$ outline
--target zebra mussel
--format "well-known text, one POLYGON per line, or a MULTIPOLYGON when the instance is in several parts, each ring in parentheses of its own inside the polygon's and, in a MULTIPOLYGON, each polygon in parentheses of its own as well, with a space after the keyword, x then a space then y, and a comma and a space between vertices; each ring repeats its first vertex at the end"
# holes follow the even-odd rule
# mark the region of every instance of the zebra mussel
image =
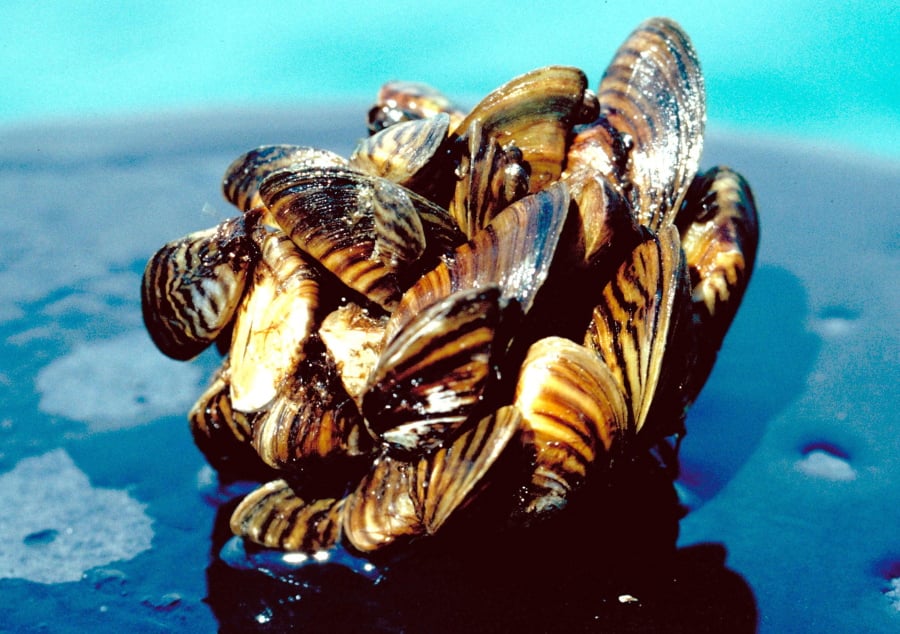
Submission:
POLYGON ((268 480, 236 506, 230 524, 235 535, 261 547, 308 554, 341 545, 364 555, 386 551, 437 533, 452 518, 464 524, 471 504, 487 491, 500 503, 497 526, 528 526, 560 514, 590 479, 602 478, 617 462, 684 432, 685 413, 705 382, 752 272, 758 237, 755 203, 745 179, 727 167, 698 172, 706 117, 703 79, 691 41, 675 22, 657 17, 641 24, 618 50, 594 93, 579 69, 557 66, 536 69, 497 88, 466 114, 438 91, 422 84, 395 82, 385 85, 369 115, 369 135, 348 158, 305 146, 282 145, 258 147, 235 160, 225 173, 222 190, 241 215, 162 247, 147 264, 141 293, 146 326, 163 354, 188 360, 214 342, 226 352, 222 366, 189 415, 193 438, 222 478, 268 480))

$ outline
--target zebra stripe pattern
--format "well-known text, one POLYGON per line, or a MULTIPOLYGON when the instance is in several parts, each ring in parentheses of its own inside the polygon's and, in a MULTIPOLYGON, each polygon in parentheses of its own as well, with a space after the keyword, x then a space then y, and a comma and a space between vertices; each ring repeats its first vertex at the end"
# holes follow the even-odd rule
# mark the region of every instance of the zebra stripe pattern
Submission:
POLYGON ((461 157, 457 171, 465 176, 457 182, 454 195, 449 205, 449 212, 464 233, 471 238, 487 225, 496 215, 510 204, 526 195, 529 189, 529 166, 525 163, 521 150, 512 143, 502 147, 496 138, 486 135, 480 121, 476 119, 463 137, 458 140, 468 148, 461 157))
POLYGON ((601 304, 596 305, 584 344, 596 353, 609 368, 622 389, 625 399, 630 405, 630 415, 626 429, 638 433, 646 420, 661 375, 663 359, 670 336, 673 312, 689 305, 689 282, 677 228, 669 226, 657 237, 652 235, 637 247, 617 271, 614 278, 603 288, 601 304))
POLYGON ((370 552, 394 543, 397 539, 434 534, 457 511, 466 506, 518 429, 521 418, 516 408, 507 406, 482 419, 472 428, 461 434, 450 444, 422 457, 408 461, 386 454, 378 458, 373 468, 354 493, 350 495, 344 508, 343 528, 348 541, 361 552, 370 552))
POLYGON ((595 353, 567 339, 548 336, 532 345, 522 366, 516 389, 515 405, 522 414, 523 442, 531 453, 534 466, 522 509, 523 513, 541 515, 559 511, 565 507, 572 491, 582 484, 592 469, 602 468, 609 462, 607 457, 614 447, 619 451, 631 432, 627 427, 630 417, 629 408, 620 385, 607 366, 600 361, 595 353))
POLYGON ((248 226, 255 224, 256 215, 249 214, 227 220, 211 229, 196 232, 165 245, 150 258, 144 272, 141 291, 142 311, 146 327, 156 345, 165 354, 177 360, 187 360, 202 352, 230 322, 242 296, 249 270, 258 257, 257 249, 248 235, 248 226))
POLYGON ((465 421, 472 410, 479 402, 491 372, 491 359, 495 333, 500 321, 500 294, 497 286, 460 291, 423 311, 386 345, 369 381, 369 386, 363 398, 363 412, 373 431, 387 442, 405 449, 430 449, 440 444, 465 421))
POLYGON ((569 196, 567 187, 562 183, 555 183, 545 190, 525 197, 508 207, 494 218, 489 225, 471 240, 457 249, 437 266, 418 280, 405 294, 388 321, 386 337, 393 337, 416 316, 435 303, 462 289, 481 288, 491 285, 499 285, 503 301, 515 299, 526 314, 530 309, 535 297, 547 277, 569 209, 569 196))
POLYGON ((515 145, 522 153, 524 161, 530 166, 530 193, 537 192, 558 179, 564 165, 570 133, 576 124, 591 121, 597 113, 592 109, 593 97, 586 96, 587 78, 580 69, 564 66, 548 66, 518 76, 492 92, 473 108, 455 131, 461 135, 467 133, 474 121, 479 120, 485 135, 498 140, 502 146, 515 145))
POLYGON ((267 483, 246 496, 231 515, 230 524, 233 533, 265 547, 282 549, 287 551, 312 553, 334 547, 341 538, 341 520, 343 499, 325 498, 308 502, 298 496, 285 480, 279 479, 267 483))
POLYGON ((699 166, 706 115, 704 83, 697 56, 690 39, 674 21, 654 17, 640 25, 617 51, 600 84, 598 92, 601 115, 621 138, 619 142, 630 146, 625 172, 617 174, 629 189, 628 193, 639 222, 655 232, 671 221, 699 166))
POLYGON ((347 159, 329 151, 315 148, 285 144, 263 146, 253 149, 237 158, 228 167, 223 178, 222 187, 224 197, 239 209, 245 212, 263 205, 259 193, 259 185, 266 176, 276 170, 296 165, 317 166, 347 166, 347 159))
POLYGON ((445 113, 440 113, 432 117, 402 122, 384 129, 379 132, 360 141, 350 158, 350 165, 370 174, 387 179, 398 184, 408 185, 421 169, 431 161, 447 138, 450 124, 450 117, 445 113))

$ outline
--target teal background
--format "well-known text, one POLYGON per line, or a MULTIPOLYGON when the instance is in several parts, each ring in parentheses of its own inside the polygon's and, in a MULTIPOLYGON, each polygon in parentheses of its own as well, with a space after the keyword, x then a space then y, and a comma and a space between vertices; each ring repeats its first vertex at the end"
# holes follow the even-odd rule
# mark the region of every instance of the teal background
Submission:
POLYGON ((466 104, 517 74, 547 64, 569 64, 584 68, 595 85, 617 46, 641 20, 657 14, 677 19, 693 38, 706 74, 710 128, 810 140, 832 153, 861 152, 897 159, 900 155, 900 87, 896 62, 900 48, 900 5, 895 1, 824 2, 820 0, 703 2, 605 2, 525 3, 473 1, 289 2, 203 1, 105 2, 101 0, 30 2, 7 0, 0 5, 0 125, 73 118, 119 116, 210 108, 369 102, 383 81, 393 78, 427 81, 466 104))

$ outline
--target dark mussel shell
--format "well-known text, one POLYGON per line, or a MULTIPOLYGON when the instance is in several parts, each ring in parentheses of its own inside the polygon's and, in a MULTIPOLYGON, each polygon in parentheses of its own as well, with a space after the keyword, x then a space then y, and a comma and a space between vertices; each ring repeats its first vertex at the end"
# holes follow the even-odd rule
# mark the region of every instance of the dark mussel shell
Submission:
POLYGON ((681 240, 691 280, 697 356, 696 362, 690 372, 689 402, 694 400, 708 377, 725 335, 741 302, 754 266, 759 236, 758 218, 754 199, 746 180, 738 173, 726 167, 715 167, 696 177, 690 187, 676 221, 681 233, 681 240))
POLYGON ((500 292, 496 285, 459 291, 425 309, 388 341, 373 371, 363 398, 363 412, 372 431, 390 445, 405 449, 433 449, 454 433, 466 420, 480 402, 486 385, 491 377, 493 349, 501 315, 500 292))
POLYGON ((457 249, 407 291, 388 322, 387 337, 392 337, 418 314, 431 305, 460 290, 482 288, 497 284, 504 301, 515 300, 524 314, 528 312, 550 269, 569 210, 569 197, 567 187, 562 183, 554 183, 545 190, 525 197, 504 210, 470 241, 457 249))

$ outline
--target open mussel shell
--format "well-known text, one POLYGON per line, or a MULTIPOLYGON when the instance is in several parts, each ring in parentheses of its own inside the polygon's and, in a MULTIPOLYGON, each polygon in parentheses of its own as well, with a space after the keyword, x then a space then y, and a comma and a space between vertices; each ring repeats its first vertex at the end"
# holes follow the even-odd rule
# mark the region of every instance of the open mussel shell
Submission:
POLYGON ((369 378, 381 354, 384 344, 384 336, 387 319, 386 315, 375 316, 363 307, 351 302, 342 305, 330 313, 323 319, 318 331, 319 336, 334 361, 345 390, 361 408, 362 397, 367 387, 369 378))
POLYGON ((339 155, 326 150, 303 146, 284 144, 261 146, 247 152, 233 161, 226 170, 222 184, 223 193, 226 199, 242 211, 248 211, 263 205, 259 194, 259 185, 267 175, 277 170, 291 166, 347 166, 347 160, 339 155))
POLYGON ((350 158, 350 165, 372 175, 382 177, 399 184, 409 187, 415 178, 435 157, 447 138, 450 124, 450 117, 444 112, 428 118, 405 121, 389 127, 360 141, 350 158))
POLYGON ((496 138, 502 146, 514 145, 521 150, 523 159, 530 167, 530 192, 536 192, 558 179, 565 164, 567 147, 575 124, 590 122, 596 115, 596 105, 592 95, 586 93, 587 80, 583 72, 577 68, 561 66, 548 66, 527 73, 513 79, 491 93, 475 106, 457 128, 457 135, 465 134, 476 119, 480 123, 486 136, 496 138))
POLYGON ((468 242, 457 249, 407 291, 388 322, 386 337, 391 338, 406 324, 428 307, 462 289, 475 289, 497 285, 503 301, 516 300, 524 314, 528 312, 550 269, 569 210, 569 191, 563 183, 555 183, 546 189, 521 199, 500 213, 468 242))
POLYGON ((296 244, 342 280, 346 285, 388 310, 393 309, 400 297, 402 279, 410 274, 410 269, 430 246, 436 257, 460 241, 452 221, 442 209, 400 186, 383 179, 349 169, 333 167, 278 171, 266 178, 261 185, 262 198, 274 218, 296 244))
POLYGON ((257 249, 249 234, 258 220, 258 212, 227 220, 210 229, 195 232, 165 245, 152 256, 145 268, 141 290, 142 309, 145 325, 155 344, 166 355, 179 360, 187 360, 203 352, 230 323, 244 291, 246 279, 258 256, 257 249))
POLYGON ((281 386, 304 355, 304 346, 314 327, 314 318, 319 302, 319 272, 306 255, 299 250, 287 236, 277 229, 260 229, 261 256, 253 274, 253 282, 243 300, 235 320, 230 351, 230 388, 233 407, 241 412, 253 412, 268 406, 276 396, 281 386))
POLYGON ((372 431, 390 445, 406 450, 419 449, 430 450, 440 445, 463 425, 482 398, 485 387, 492 374, 492 353, 501 316, 500 289, 495 286, 462 290, 431 306, 418 315, 394 336, 385 346, 369 380, 369 385, 363 397, 363 412, 372 431))
POLYGON ((676 219, 692 283, 695 332, 697 339, 697 360, 691 371, 690 401, 694 399, 706 381, 724 337, 738 308, 750 278, 755 260, 759 236, 758 218, 753 195, 745 179, 738 173, 726 167, 715 167, 695 178, 685 198, 684 203, 676 219))
POLYGON ((502 210, 510 204, 526 195, 529 190, 529 166, 525 161, 521 150, 514 143, 503 147, 498 139, 485 133, 480 120, 474 119, 460 142, 466 142, 467 150, 461 154, 456 172, 459 177, 449 207, 449 212, 464 233, 470 238, 483 228, 502 210))
MULTIPOLYGON (((640 222, 655 232, 672 220, 699 166, 706 117, 704 83, 697 56, 689 37, 674 21, 663 18, 653 18, 641 24, 618 49, 599 86, 600 118, 620 136, 613 143, 626 147, 624 173, 618 174, 620 180, 630 184, 631 203, 640 222)), ((616 154, 623 155, 619 148, 613 148, 616 154)))
MULTIPOLYGON (((585 345, 597 354, 610 371, 628 399, 631 415, 626 426, 629 432, 641 432, 655 398, 669 398, 660 387, 672 376, 683 369, 683 359, 668 363, 665 369, 670 373, 663 377, 665 357, 679 357, 673 350, 673 335, 690 309, 690 285, 677 229, 670 225, 657 236, 648 232, 645 240, 635 248, 602 290, 600 303, 596 306, 585 339, 585 345)), ((681 412, 675 412, 676 419, 681 412)))
POLYGON ((386 82, 380 89, 375 104, 370 110, 368 116, 368 128, 371 133, 376 133, 386 128, 402 122, 428 118, 443 113, 450 117, 451 130, 455 128, 465 115, 443 93, 428 85, 420 82, 398 81, 386 82))
POLYGON ((484 418, 450 442, 431 453, 406 459, 384 454, 376 460, 372 469, 359 486, 348 498, 343 508, 343 527, 345 539, 360 552, 370 552, 389 547, 397 541, 436 533, 452 515, 464 508, 479 493, 481 486, 487 483, 487 475, 519 429, 520 415, 514 407, 507 406, 484 418))
POLYGON ((522 439, 531 460, 531 479, 523 491, 520 513, 524 516, 545 516, 563 509, 573 492, 584 482, 590 472, 608 464, 614 445, 618 453, 628 441, 631 414, 622 385, 594 352, 563 337, 546 337, 532 345, 521 368, 516 388, 514 405, 522 414, 522 439))
POLYGON ((603 274, 605 260, 615 259, 621 247, 638 242, 640 235, 630 205, 617 186, 603 174, 589 169, 580 169, 576 172, 566 174, 563 179, 570 191, 572 199, 578 212, 578 235, 569 244, 571 262, 579 268, 593 268, 603 274))
POLYGON ((265 463, 281 470, 297 470, 312 459, 325 459, 368 454, 373 445, 372 439, 365 427, 356 405, 343 388, 333 361, 317 341, 308 355, 294 368, 292 373, 280 387, 278 395, 266 411, 259 413, 252 421, 253 436, 250 442, 265 463))

